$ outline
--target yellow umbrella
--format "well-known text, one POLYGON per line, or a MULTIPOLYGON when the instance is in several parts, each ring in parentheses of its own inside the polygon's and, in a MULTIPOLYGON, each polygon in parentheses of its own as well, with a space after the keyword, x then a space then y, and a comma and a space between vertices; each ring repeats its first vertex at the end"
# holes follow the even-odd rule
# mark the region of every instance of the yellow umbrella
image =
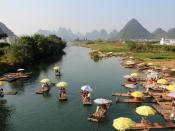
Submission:
POLYGON ((113 122, 113 127, 118 130, 123 131, 127 129, 129 129, 133 126, 135 126, 136 122, 135 123, 132 119, 124 117, 119 117, 121 118, 114 119, 113 122))
POLYGON ((137 72, 133 73, 130 75, 133 77, 138 77, 139 75, 139 73, 135 73, 137 72))
POLYGON ((143 92, 137 91, 135 91, 131 93, 131 96, 138 98, 140 98, 144 96, 143 92))
POLYGON ((69 85, 65 82, 60 82, 56 84, 57 87, 61 87, 64 88, 68 86, 69 85))
POLYGON ((156 112, 152 107, 148 106, 141 106, 136 108, 136 113, 138 113, 140 115, 144 116, 155 115, 156 112))
POLYGON ((0 81, 0 86, 3 86, 4 84, 4 82, 2 81, 0 81))
POLYGON ((56 70, 60 70, 60 67, 58 66, 56 66, 52 69, 56 70))
POLYGON ((175 85, 170 85, 165 88, 170 91, 171 91, 175 90, 175 85))
POLYGON ((160 79, 156 82, 159 84, 168 84, 168 81, 164 79, 160 79))
POLYGON ((39 82, 44 83, 49 83, 51 81, 47 78, 43 79, 39 82))

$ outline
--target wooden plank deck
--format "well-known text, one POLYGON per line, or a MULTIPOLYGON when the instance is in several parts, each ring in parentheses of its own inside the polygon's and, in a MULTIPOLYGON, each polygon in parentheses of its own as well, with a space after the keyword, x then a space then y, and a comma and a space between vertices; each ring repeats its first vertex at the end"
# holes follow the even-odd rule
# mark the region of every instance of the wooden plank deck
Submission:
POLYGON ((172 111, 172 108, 162 108, 161 106, 157 105, 152 105, 164 118, 165 120, 169 121, 170 119, 170 115, 172 111))
POLYGON ((152 100, 137 100, 133 98, 131 99, 120 99, 117 101, 115 102, 118 103, 156 103, 156 101, 152 100))
MULTIPOLYGON (((129 97, 132 96, 127 94, 129 93, 124 93, 114 92, 113 91, 112 96, 118 96, 129 97)), ((144 98, 150 98, 152 96, 148 95, 145 95, 144 98)), ((143 93, 145 93, 144 91, 143 93)))
POLYGON ((166 122, 161 124, 162 123, 154 123, 146 125, 142 123, 136 123, 136 125, 135 126, 130 128, 131 129, 141 130, 144 129, 160 129, 171 128, 175 128, 175 124, 173 122, 169 121, 166 122))

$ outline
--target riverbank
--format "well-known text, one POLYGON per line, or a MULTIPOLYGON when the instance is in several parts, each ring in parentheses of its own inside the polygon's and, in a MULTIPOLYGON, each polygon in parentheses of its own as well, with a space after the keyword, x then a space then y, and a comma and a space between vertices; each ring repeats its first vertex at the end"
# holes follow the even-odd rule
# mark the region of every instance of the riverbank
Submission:
POLYGON ((23 36, 19 38, 17 42, 12 45, 6 46, 2 46, 2 43, 0 43, 0 70, 1 70, 0 74, 4 73, 5 72, 13 70, 17 68, 22 67, 30 66, 36 63, 37 63, 43 59, 47 59, 62 56, 64 53, 63 49, 66 47, 66 42, 64 42, 61 38, 54 35, 46 36, 38 35, 36 34, 32 36, 23 36))
MULTIPOLYGON (((92 51, 93 52, 95 51, 99 52, 100 56, 100 58, 103 57, 117 56, 121 56, 132 57, 135 61, 140 62, 152 63, 158 66, 167 66, 171 68, 175 68, 175 61, 174 63, 175 56, 175 52, 173 51, 167 51, 166 48, 171 48, 167 46, 153 45, 153 47, 146 47, 144 52, 144 47, 135 47, 133 48, 137 48, 137 50, 131 51, 131 47, 128 46, 128 43, 121 42, 117 41, 80 41, 75 43, 80 43, 76 45, 82 46, 88 48, 90 48, 92 51), (154 48, 154 50, 150 50, 149 48, 154 48), (141 50, 143 51, 139 51, 139 48, 141 50), (156 50, 155 48, 156 46, 156 50)), ((151 43, 147 43, 145 44, 149 44, 151 43)), ((90 54, 92 55, 94 53, 90 54)))

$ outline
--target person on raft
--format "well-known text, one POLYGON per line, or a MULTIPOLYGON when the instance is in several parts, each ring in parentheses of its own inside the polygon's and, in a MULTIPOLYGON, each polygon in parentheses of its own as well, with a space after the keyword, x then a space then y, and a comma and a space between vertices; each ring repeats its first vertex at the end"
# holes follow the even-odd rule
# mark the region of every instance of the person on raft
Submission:
POLYGON ((60 77, 61 74, 59 70, 55 70, 55 75, 59 75, 60 77))
POLYGON ((60 98, 62 98, 66 97, 66 89, 64 88, 60 88, 60 90, 59 94, 60 98))
POLYGON ((83 91, 82 93, 83 101, 86 102, 90 102, 90 98, 91 96, 90 92, 86 91, 83 91))
POLYGON ((40 87, 40 92, 48 92, 50 89, 49 85, 47 84, 49 83, 43 83, 41 89, 40 87))
POLYGON ((96 109, 96 112, 92 114, 92 117, 96 118, 100 118, 104 116, 107 111, 108 107, 109 109, 109 104, 101 104, 103 105, 98 105, 96 109))

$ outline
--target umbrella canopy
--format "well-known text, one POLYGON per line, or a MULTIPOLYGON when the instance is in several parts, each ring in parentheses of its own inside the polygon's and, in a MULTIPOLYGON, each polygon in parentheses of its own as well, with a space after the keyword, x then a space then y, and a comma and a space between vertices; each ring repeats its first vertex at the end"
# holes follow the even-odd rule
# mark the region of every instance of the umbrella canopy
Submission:
POLYGON ((164 79, 160 79, 156 82, 159 84, 168 84, 168 81, 164 79))
POLYGON ((24 71, 24 69, 20 68, 21 69, 17 69, 17 71, 24 71))
POLYGON ((56 84, 57 87, 66 88, 68 86, 67 82, 60 82, 56 84))
POLYGON ((175 90, 175 85, 170 85, 165 88, 170 91, 171 91, 175 90))
POLYGON ((44 79, 43 79, 39 82, 44 83, 49 83, 50 81, 50 79, 46 78, 44 79))
POLYGON ((122 76, 126 79, 131 78, 133 76, 129 75, 122 76))
POLYGON ((135 73, 137 72, 133 73, 130 75, 133 77, 138 77, 139 75, 139 73, 135 73))
POLYGON ((98 98, 94 100, 94 103, 98 104, 98 105, 111 103, 111 101, 103 98, 98 98))
POLYGON ((155 115, 156 112, 152 107, 148 106, 141 106, 136 108, 136 113, 138 113, 140 115, 144 116, 155 115))
POLYGON ((131 97, 132 96, 136 98, 140 98, 144 96, 143 92, 139 91, 135 91, 131 93, 131 97))
POLYGON ((81 87, 81 90, 84 91, 92 92, 93 90, 90 85, 85 85, 81 87))
POLYGON ((113 127, 118 130, 122 131, 128 129, 129 129, 134 126, 135 126, 136 122, 135 123, 132 119, 124 117, 119 117, 121 118, 114 119, 113 122, 113 127))
POLYGON ((56 70, 60 70, 60 67, 58 66, 56 66, 52 69, 56 70))
POLYGON ((2 81, 0 81, 0 86, 3 86, 4 84, 4 82, 2 81))
POLYGON ((175 90, 171 92, 166 95, 173 98, 175 98, 175 90))
POLYGON ((137 87, 137 85, 133 84, 125 84, 125 87, 130 88, 132 89, 137 87))

